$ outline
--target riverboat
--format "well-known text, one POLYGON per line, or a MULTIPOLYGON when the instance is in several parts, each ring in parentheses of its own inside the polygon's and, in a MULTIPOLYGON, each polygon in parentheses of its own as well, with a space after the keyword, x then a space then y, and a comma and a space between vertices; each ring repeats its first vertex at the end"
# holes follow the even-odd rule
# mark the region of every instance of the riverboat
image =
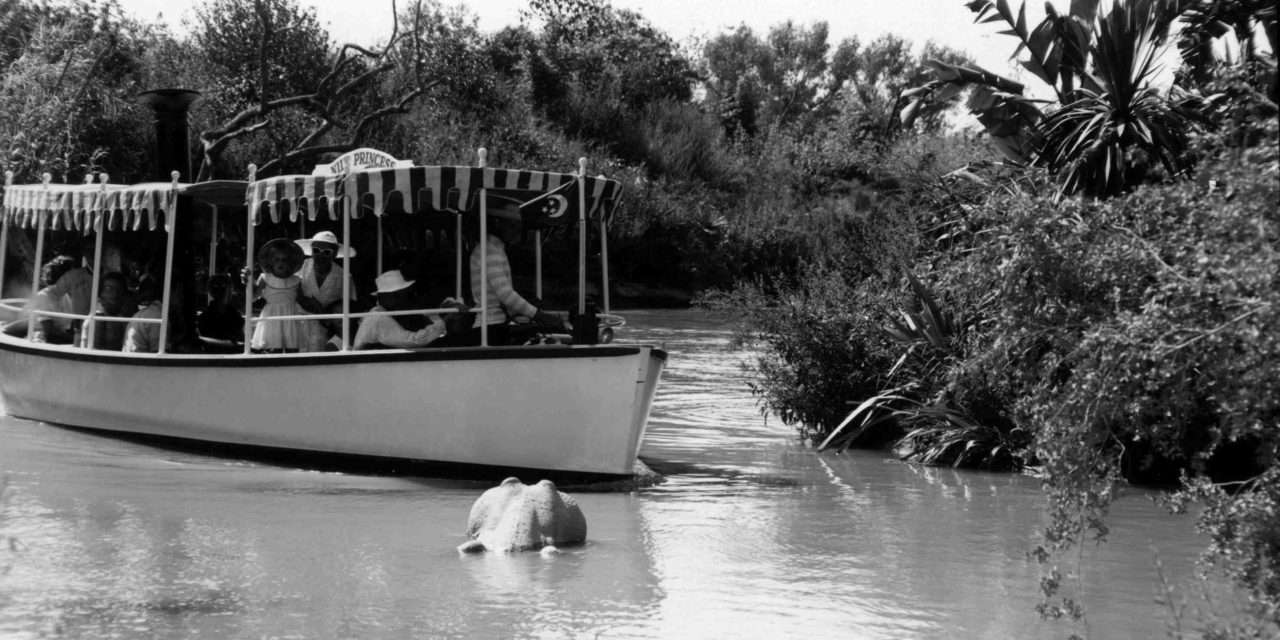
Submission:
MULTIPOLYGON (((10 415, 54 424, 241 451, 308 456, 450 473, 537 473, 553 478, 633 475, 658 380, 667 356, 659 347, 601 340, 621 320, 609 311, 606 224, 621 192, 617 180, 587 176, 583 160, 576 173, 512 170, 485 167, 483 149, 477 166, 417 166, 371 150, 358 150, 308 175, 285 175, 244 181, 179 182, 176 170, 168 183, 109 184, 104 177, 81 184, 6 184, 0 216, 0 284, 11 234, 33 235, 32 293, 52 235, 75 235, 93 244, 91 300, 97 301, 104 259, 115 239, 136 247, 138 233, 164 261, 161 312, 154 320, 98 315, 96 302, 87 314, 48 312, 40 315, 81 322, 89 335, 103 322, 151 322, 159 325, 159 352, 135 353, 44 343, 0 332, 0 398, 10 415), (346 263, 342 312, 304 317, 341 323, 338 351, 258 354, 241 338, 228 349, 170 349, 182 287, 213 274, 230 226, 240 230, 246 264, 250 264, 267 231, 331 228, 348 244, 363 231, 377 235, 377 273, 382 273, 384 217, 426 215, 445 220, 456 241, 456 297, 464 299, 462 224, 477 217, 482 238, 489 214, 538 201, 543 215, 572 217, 564 237, 578 236, 578 305, 569 315, 577 330, 520 345, 490 345, 484 328, 479 346, 352 350, 355 322, 374 315, 441 314, 457 309, 427 308, 390 314, 352 309, 351 259, 346 263), (587 298, 588 230, 599 232, 601 314, 587 298)), ((244 335, 251 335, 256 322, 297 320, 303 316, 264 318, 253 309, 250 283, 245 292, 244 335)), ((480 289, 472 311, 488 326, 486 291, 480 289)), ((19 313, 25 300, 0 291, 0 306, 19 313)), ((536 235, 538 297, 542 287, 541 226, 536 235)))

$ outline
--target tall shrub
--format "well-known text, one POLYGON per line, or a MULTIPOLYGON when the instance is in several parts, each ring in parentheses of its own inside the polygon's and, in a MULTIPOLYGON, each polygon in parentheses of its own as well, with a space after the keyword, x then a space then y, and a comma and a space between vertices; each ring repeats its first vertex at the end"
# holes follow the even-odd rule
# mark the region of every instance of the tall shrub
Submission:
POLYGON ((147 120, 133 98, 139 89, 139 57, 150 31, 119 16, 114 5, 97 6, 87 3, 74 3, 65 7, 30 7, 7 14, 6 31, 15 39, 6 41, 8 61, 0 86, 0 135, 5 169, 14 171, 17 181, 37 181, 43 172, 50 172, 55 180, 78 182, 88 172, 104 170, 120 180, 145 172, 147 149, 136 140, 146 140, 147 120))

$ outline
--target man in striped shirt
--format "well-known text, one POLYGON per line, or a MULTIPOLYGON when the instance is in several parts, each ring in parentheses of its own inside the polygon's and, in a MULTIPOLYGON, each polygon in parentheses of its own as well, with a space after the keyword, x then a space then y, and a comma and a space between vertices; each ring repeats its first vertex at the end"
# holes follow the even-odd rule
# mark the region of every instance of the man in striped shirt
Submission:
MULTIPOLYGON (((493 345, 506 345, 510 338, 507 322, 518 316, 528 317, 540 326, 560 329, 565 325, 559 316, 539 309, 515 291, 512 281, 510 264, 505 248, 508 240, 514 237, 519 230, 519 222, 490 215, 488 223, 488 234, 484 248, 485 275, 487 279, 486 301, 488 329, 488 344, 493 345)), ((482 246, 477 242, 470 255, 471 292, 476 302, 480 302, 482 246)), ((474 326, 478 329, 485 320, 478 312, 474 326)))

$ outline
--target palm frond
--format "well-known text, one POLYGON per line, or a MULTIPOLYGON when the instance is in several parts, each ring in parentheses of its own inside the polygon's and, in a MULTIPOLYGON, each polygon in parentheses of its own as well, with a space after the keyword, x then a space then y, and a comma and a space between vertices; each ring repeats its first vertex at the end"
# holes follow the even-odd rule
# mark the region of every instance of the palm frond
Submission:
POLYGON ((908 404, 915 403, 913 399, 899 394, 900 389, 893 389, 876 395, 861 402, 823 441, 818 447, 819 452, 830 448, 847 449, 860 436, 872 427, 892 419, 897 412, 896 403, 908 404))

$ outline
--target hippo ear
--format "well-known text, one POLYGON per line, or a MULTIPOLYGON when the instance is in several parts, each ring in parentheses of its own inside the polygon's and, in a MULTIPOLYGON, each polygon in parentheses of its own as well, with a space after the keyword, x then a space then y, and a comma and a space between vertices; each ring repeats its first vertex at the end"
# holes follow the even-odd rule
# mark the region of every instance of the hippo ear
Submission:
POLYGON ((558 529, 556 535, 562 544, 586 542, 587 534, 587 526, 585 517, 575 499, 571 496, 562 492, 556 492, 560 503, 559 507, 561 516, 557 521, 558 529))
POLYGON ((459 553, 478 553, 486 551, 484 544, 477 540, 470 540, 456 547, 459 553))
POLYGON ((523 493, 525 486, 517 478, 511 477, 503 481, 499 486, 486 490, 473 504, 469 514, 467 526, 465 533, 469 537, 475 538, 479 531, 486 526, 490 526, 501 519, 503 511, 523 493))

